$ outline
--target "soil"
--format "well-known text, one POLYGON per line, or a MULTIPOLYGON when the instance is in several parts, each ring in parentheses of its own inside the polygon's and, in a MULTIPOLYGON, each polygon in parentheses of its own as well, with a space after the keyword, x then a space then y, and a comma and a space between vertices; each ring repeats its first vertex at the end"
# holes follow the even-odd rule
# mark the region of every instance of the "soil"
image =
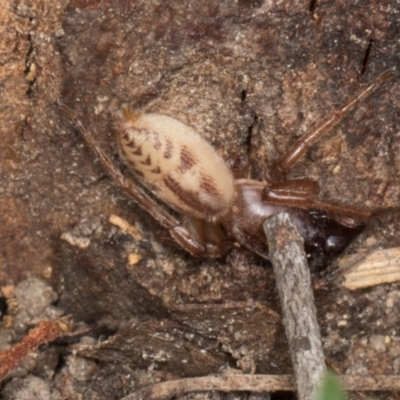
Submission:
MULTIPOLYGON (((1 116, 0 177, 0 280, 2 293, 9 305, 0 329, 0 349, 7 350, 41 319, 67 318, 72 329, 86 332, 71 339, 61 339, 33 353, 3 381, 0 391, 3 399, 26 399, 35 390, 39 399, 119 399, 141 387, 161 380, 208 375, 228 365, 245 373, 288 374, 292 372, 272 271, 267 261, 228 241, 226 255, 217 259, 200 259, 190 256, 173 242, 169 233, 116 187, 72 123, 58 111, 58 99, 73 108, 123 173, 130 174, 119 157, 112 116, 126 102, 139 111, 166 114, 192 126, 227 159, 231 154, 246 152, 252 164, 252 177, 261 181, 264 171, 315 123, 389 67, 400 65, 399 8, 397 2, 293 1, 163 1, 14 0, 0 9, 0 70, 1 116), (121 218, 135 231, 134 235, 109 222, 111 214, 121 218)), ((399 73, 354 110, 301 160, 289 178, 308 177, 321 183, 321 198, 369 208, 394 207, 400 204, 400 140, 398 98, 400 79, 399 73)), ((353 292, 338 288, 316 291, 315 296, 327 362, 340 373, 364 375, 400 374, 400 285, 396 283, 353 292)), ((382 240, 383 247, 399 247, 399 219, 396 213, 372 222, 348 252, 362 251, 370 241, 382 240)), ((376 399, 395 399, 395 393, 374 393, 376 399)), ((182 398, 224 398, 221 393, 182 398)), ((290 399, 290 394, 271 397, 290 399)))

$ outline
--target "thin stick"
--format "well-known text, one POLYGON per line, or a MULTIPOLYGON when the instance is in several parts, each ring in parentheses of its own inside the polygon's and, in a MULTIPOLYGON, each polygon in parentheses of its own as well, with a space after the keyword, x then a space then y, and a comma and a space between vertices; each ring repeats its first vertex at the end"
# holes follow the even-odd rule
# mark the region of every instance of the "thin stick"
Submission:
POLYGON ((0 380, 4 378, 8 373, 18 366, 29 353, 37 349, 40 345, 48 343, 60 336, 61 332, 57 323, 53 321, 42 321, 23 338, 21 342, 16 344, 9 350, 5 351, 0 354, 0 380))
POLYGON ((125 397, 120 400, 152 400, 169 399, 175 396, 180 396, 188 393, 208 391, 216 390, 225 392, 240 391, 265 392, 270 392, 291 390, 295 390, 295 383, 293 377, 289 375, 273 376, 275 375, 255 375, 227 374, 225 375, 213 375, 197 378, 190 378, 159 383, 142 389, 125 397))
POLYGON ((280 213, 265 221, 264 228, 269 248, 270 259, 272 263, 283 313, 283 319, 296 379, 299 400, 310 400, 318 387, 326 369, 319 327, 317 320, 310 274, 305 253, 303 240, 296 228, 290 220, 289 213, 280 213))
MULTIPOLYGON (((231 375, 213 375, 197 378, 189 378, 158 383, 144 388, 123 398, 122 400, 165 400, 195 392, 205 392, 216 390, 225 392, 242 391, 264 393, 279 391, 295 391, 295 385, 294 378, 290 375, 247 375, 233 374, 231 375)), ((346 391, 400 391, 400 380, 398 375, 366 376, 351 376, 338 375, 346 391)))

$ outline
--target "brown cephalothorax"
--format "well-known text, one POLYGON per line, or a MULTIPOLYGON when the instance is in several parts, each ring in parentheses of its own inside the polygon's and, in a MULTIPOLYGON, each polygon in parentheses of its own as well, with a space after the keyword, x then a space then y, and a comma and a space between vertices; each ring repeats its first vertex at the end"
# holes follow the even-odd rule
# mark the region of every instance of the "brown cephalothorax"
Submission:
POLYGON ((393 76, 396 69, 392 68, 381 74, 357 95, 324 118, 294 144, 266 174, 267 181, 256 181, 249 178, 247 158, 243 155, 237 156, 226 164, 212 146, 190 127, 170 117, 157 114, 134 113, 126 105, 114 115, 118 131, 118 139, 122 156, 133 171, 138 181, 168 206, 181 214, 181 219, 177 218, 148 194, 146 190, 122 174, 96 142, 91 132, 82 124, 73 110, 60 103, 61 111, 75 122, 85 138, 114 180, 123 190, 167 229, 178 244, 193 255, 215 257, 220 256, 224 250, 223 229, 237 243, 268 259, 268 247, 265 241, 262 226, 266 219, 281 211, 288 211, 304 238, 306 251, 312 261, 318 265, 324 264, 326 258, 339 254, 355 236, 363 230, 363 222, 382 210, 374 211, 318 199, 319 186, 317 182, 308 179, 286 180, 286 175, 313 144, 341 120, 347 113, 368 96, 381 84, 393 76))

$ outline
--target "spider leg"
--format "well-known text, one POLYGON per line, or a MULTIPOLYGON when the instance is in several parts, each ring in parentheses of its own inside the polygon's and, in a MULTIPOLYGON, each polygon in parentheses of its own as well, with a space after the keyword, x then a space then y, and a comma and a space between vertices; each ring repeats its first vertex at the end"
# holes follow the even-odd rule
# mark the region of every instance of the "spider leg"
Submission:
POLYGON ((223 254, 225 249, 224 242, 223 231, 222 233, 221 225, 219 221, 203 221, 207 244, 207 254, 213 257, 218 257, 223 254))
POLYGON ((224 252, 223 237, 220 223, 218 222, 207 221, 186 215, 182 215, 182 225, 176 227, 170 231, 171 236, 175 239, 175 241, 192 254, 196 256, 203 256, 218 257, 224 252))
POLYGON ((279 181, 285 179, 285 176, 301 157, 307 152, 309 148, 327 132, 344 118, 346 114, 367 97, 384 82, 389 79, 394 75, 396 68, 394 67, 387 70, 380 75, 358 94, 349 100, 339 108, 335 110, 325 117, 307 133, 297 141, 293 145, 279 160, 270 170, 270 177, 274 180, 279 181))
POLYGON ((131 179, 125 177, 119 169, 114 164, 108 155, 100 148, 95 140, 93 135, 82 123, 75 112, 60 101, 59 106, 61 112, 66 116, 72 120, 81 132, 89 146, 94 152, 117 185, 127 194, 140 206, 144 209, 165 228, 168 229, 171 235, 177 243, 190 253, 197 256, 206 255, 207 249, 204 238, 201 233, 203 227, 199 223, 196 229, 196 223, 192 221, 188 222, 185 219, 183 224, 161 206, 140 187, 135 184, 131 179))
POLYGON ((308 193, 305 191, 298 191, 289 189, 283 190, 275 190, 270 187, 268 187, 263 190, 262 197, 263 201, 294 207, 306 209, 316 209, 328 212, 332 217, 342 224, 351 227, 356 226, 360 220, 368 220, 373 216, 373 212, 370 210, 357 207, 349 206, 330 201, 320 200, 313 194, 308 193))
POLYGON ((280 182, 270 182, 268 188, 273 191, 277 193, 281 191, 286 192, 304 193, 304 195, 315 195, 315 196, 319 194, 320 188, 318 182, 314 181, 310 179, 295 179, 291 180, 288 180, 280 182))
POLYGON ((183 223, 169 230, 172 237, 178 244, 188 251, 191 255, 199 256, 206 255, 206 242, 203 227, 202 220, 193 217, 187 216, 183 216, 183 223))

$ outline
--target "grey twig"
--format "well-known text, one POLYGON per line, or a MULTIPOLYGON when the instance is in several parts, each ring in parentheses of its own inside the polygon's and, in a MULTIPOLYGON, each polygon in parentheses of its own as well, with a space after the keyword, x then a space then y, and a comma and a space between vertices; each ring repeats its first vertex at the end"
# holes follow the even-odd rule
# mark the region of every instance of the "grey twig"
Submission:
POLYGON ((265 221, 264 228, 269 248, 270 259, 273 266, 283 314, 283 320, 288 341, 297 385, 298 400, 310 400, 321 381, 322 376, 326 368, 317 318, 309 270, 303 244, 303 240, 287 213, 280 213, 265 221))

